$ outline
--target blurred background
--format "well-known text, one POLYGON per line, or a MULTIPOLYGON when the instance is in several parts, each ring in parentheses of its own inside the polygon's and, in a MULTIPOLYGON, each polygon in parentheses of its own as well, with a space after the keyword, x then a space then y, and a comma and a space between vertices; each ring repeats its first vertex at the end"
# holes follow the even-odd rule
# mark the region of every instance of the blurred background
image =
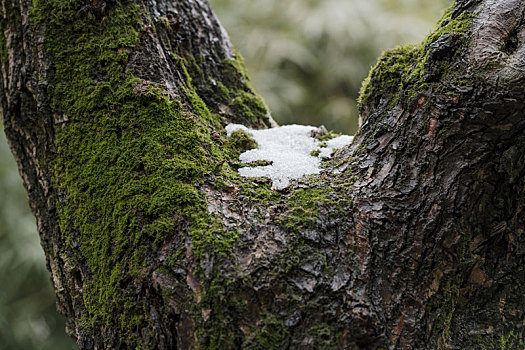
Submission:
POLYGON ((265 100, 278 124, 297 123, 315 125, 323 124, 328 128, 339 132, 354 133, 357 128, 356 98, 362 82, 383 50, 403 44, 419 42, 430 32, 445 8, 453 4, 452 0, 246 0, 210 0, 219 18, 227 29, 236 48, 243 55, 253 84, 257 91, 265 100))
MULTIPOLYGON (((255 89, 263 96, 277 122, 281 124, 295 123, 325 126, 339 132, 354 133, 357 127, 356 99, 362 81, 383 50, 402 44, 421 41, 430 31, 445 8, 453 4, 451 0, 209 0, 212 6, 228 31, 237 50, 243 55, 255 89)), ((75 349, 75 344, 64 334, 64 319, 55 312, 55 301, 49 274, 45 267, 45 261, 36 230, 35 221, 28 207, 26 194, 0 125, 0 350, 48 350, 75 349)))

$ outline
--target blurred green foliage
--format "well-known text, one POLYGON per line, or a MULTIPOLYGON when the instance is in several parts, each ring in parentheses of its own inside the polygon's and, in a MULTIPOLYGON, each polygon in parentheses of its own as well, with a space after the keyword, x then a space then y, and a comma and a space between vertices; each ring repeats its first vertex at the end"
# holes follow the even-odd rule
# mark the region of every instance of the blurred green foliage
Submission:
POLYGON ((421 41, 431 30, 445 8, 453 4, 452 0, 254 0, 247 1, 230 0, 209 0, 229 33, 235 46, 244 57, 255 88, 264 98, 277 122, 281 124, 295 123, 317 125, 324 124, 327 128, 342 132, 353 133, 357 130, 357 118, 356 99, 362 82, 383 50, 402 44, 421 41))
MULTIPOLYGON (((357 126, 356 98, 362 81, 382 51, 400 44, 422 41, 451 0, 209 0, 231 36, 235 46, 243 54, 255 87, 264 98, 279 123, 323 124, 330 129, 353 133, 357 126)), ((64 334, 64 320, 55 310, 55 301, 33 217, 28 208, 27 198, 2 130, 0 130, 0 350, 63 349, 74 349, 76 345, 64 334)))

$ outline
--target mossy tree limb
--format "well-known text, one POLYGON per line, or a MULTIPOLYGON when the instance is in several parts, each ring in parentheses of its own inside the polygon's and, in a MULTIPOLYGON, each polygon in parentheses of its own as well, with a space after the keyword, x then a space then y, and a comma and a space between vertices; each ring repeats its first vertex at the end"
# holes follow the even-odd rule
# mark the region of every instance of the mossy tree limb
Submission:
POLYGON ((244 179, 237 174, 239 153, 256 145, 245 133, 227 138, 224 127, 229 121, 262 128, 270 126, 268 110, 251 88, 243 64, 205 0, 168 1, 2 0, 1 108, 6 132, 28 192, 62 313, 68 318, 68 330, 82 348, 207 349, 353 349, 518 348, 523 345, 524 299, 519 287, 524 285, 525 132, 522 59, 523 5, 518 1, 457 1, 423 44, 388 51, 373 70, 360 98, 364 123, 353 145, 339 151, 320 175, 297 181, 286 191, 273 191, 265 179, 244 179))

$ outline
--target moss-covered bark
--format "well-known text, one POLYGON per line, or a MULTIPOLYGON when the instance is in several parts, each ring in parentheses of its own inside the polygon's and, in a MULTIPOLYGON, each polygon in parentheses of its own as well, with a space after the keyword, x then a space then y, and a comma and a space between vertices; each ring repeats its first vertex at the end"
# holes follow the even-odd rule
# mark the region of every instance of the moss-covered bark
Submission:
MULTIPOLYGON (((162 308, 162 296, 138 296, 134 293, 154 271, 167 268, 158 261, 152 264, 161 246, 175 240, 171 248, 177 255, 187 242, 192 255, 199 259, 206 251, 225 258, 231 256, 231 247, 239 234, 238 230, 226 228, 215 215, 208 212, 204 194, 199 189, 207 177, 219 176, 226 177, 234 172, 229 165, 246 148, 254 145, 240 137, 227 140, 223 126, 226 122, 234 121, 253 126, 269 126, 268 113, 264 104, 250 89, 241 59, 232 52, 227 39, 209 9, 202 15, 196 12, 202 5, 197 2, 177 5, 125 1, 99 2, 71 1, 36 1, 21 14, 29 28, 41 38, 40 53, 52 63, 42 73, 45 84, 40 94, 30 96, 47 108, 42 112, 54 125, 36 127, 41 132, 50 133, 50 149, 45 155, 48 162, 42 171, 47 175, 50 189, 45 193, 57 214, 50 221, 57 242, 48 258, 57 285, 64 286, 60 302, 82 347, 98 346, 117 347, 134 344, 149 348, 176 345, 176 339, 160 339, 160 329, 169 317, 160 310, 152 321, 149 303, 162 308), (196 36, 197 30, 205 30, 203 37, 196 36)), ((174 260, 170 254, 162 259, 174 260)))
POLYGON ((68 328, 82 349, 101 348, 186 349, 355 349, 516 348, 523 345, 523 252, 524 132, 521 60, 522 5, 516 2, 457 1, 423 44, 388 51, 379 61, 361 90, 361 114, 365 122, 353 146, 340 150, 331 161, 325 162, 322 174, 297 181, 284 191, 271 190, 268 179, 246 179, 237 175, 239 153, 257 145, 242 131, 227 139, 224 126, 231 121, 254 127, 269 127, 270 121, 266 106, 251 88, 242 63, 207 4, 202 1, 131 1, 39 0, 35 2, 2 0, 2 26, 4 30, 1 104, 6 131, 25 182, 57 293, 59 309, 68 317, 68 328), (508 15, 505 31, 497 31, 500 15, 508 15))

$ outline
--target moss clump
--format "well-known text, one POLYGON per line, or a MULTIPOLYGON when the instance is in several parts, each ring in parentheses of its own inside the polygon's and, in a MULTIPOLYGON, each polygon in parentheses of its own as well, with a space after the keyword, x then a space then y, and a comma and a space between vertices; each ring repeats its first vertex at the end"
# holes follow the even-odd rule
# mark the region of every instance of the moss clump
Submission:
POLYGON ((436 27, 432 33, 428 35, 424 42, 427 45, 434 42, 442 36, 446 34, 455 33, 463 35, 467 34, 470 27, 475 14, 466 11, 462 12, 459 16, 453 19, 452 17, 455 4, 444 11, 442 18, 438 22, 436 27))
POLYGON ((270 126, 269 115, 268 109, 261 97, 255 94, 253 88, 250 83, 243 61, 242 56, 236 52, 236 60, 226 60, 222 62, 222 73, 224 80, 216 85, 213 91, 214 98, 227 107, 230 118, 233 122, 239 123, 251 127, 266 127, 270 126))
MULTIPOLYGON (((392 103, 401 102, 407 104, 420 92, 425 91, 429 86, 429 78, 436 82, 437 77, 430 77, 427 67, 430 59, 429 55, 432 50, 432 44, 445 35, 454 33, 459 36, 457 46, 468 32, 474 15, 465 11, 458 18, 452 19, 453 6, 446 11, 433 32, 420 44, 402 46, 385 52, 378 62, 371 70, 369 75, 363 82, 357 104, 362 108, 366 106, 376 106, 382 98, 387 98, 392 103)), ((442 69, 440 73, 446 73, 447 69, 442 69)), ((446 64, 442 62, 442 67, 447 68, 446 64)))
POLYGON ((315 138, 322 142, 328 141, 334 138, 341 136, 342 135, 331 130, 323 133, 318 136, 315 138))
POLYGON ((237 326, 242 316, 247 312, 246 305, 242 299, 242 287, 239 281, 231 278, 218 269, 213 270, 213 278, 210 282, 206 284, 201 296, 202 300, 197 303, 193 303, 190 307, 193 313, 193 317, 196 322, 196 330, 195 335, 199 349, 215 350, 230 349, 235 348, 235 344, 239 342, 241 337, 241 331, 237 326))
POLYGON ((250 167, 258 167, 269 166, 273 164, 273 161, 261 160, 257 160, 259 161, 255 161, 247 163, 246 163, 241 164, 250 167))
POLYGON ((458 284, 455 284, 449 280, 445 284, 442 290, 440 290, 441 302, 441 308, 433 328, 434 334, 439 335, 438 338, 437 345, 439 349, 446 347, 450 332, 452 319, 456 310, 458 300, 460 291, 458 284))
POLYGON ((334 335, 334 330, 337 329, 337 325, 332 324, 332 325, 325 323, 315 325, 308 330, 308 334, 313 338, 315 343, 313 348, 321 350, 324 349, 328 350, 332 349, 337 348, 337 341, 340 335, 341 334, 335 333, 334 335))
POLYGON ((308 188, 304 189, 300 188, 293 191, 286 200, 286 202, 289 208, 289 214, 283 218, 284 225, 291 229, 295 230, 303 226, 308 225, 310 221, 315 220, 319 215, 319 205, 324 204, 334 205, 334 214, 343 202, 338 201, 338 196, 336 192, 329 184, 323 186, 308 188))
POLYGON ((209 105, 222 111, 221 113, 226 116, 229 122, 233 122, 256 128, 261 128, 270 126, 269 115, 268 109, 261 97, 254 93, 254 90, 250 83, 244 64, 242 57, 238 52, 235 52, 235 59, 224 59, 219 66, 222 81, 210 80, 202 70, 200 65, 204 62, 202 57, 196 57, 183 53, 179 55, 174 53, 172 55, 177 61, 179 66, 183 67, 187 80, 195 87, 204 92, 202 98, 209 105))
POLYGON ((231 157, 238 158, 240 154, 248 150, 257 148, 258 146, 257 142, 253 138, 250 134, 243 130, 237 130, 231 134, 229 140, 230 148, 236 152, 231 157))
POLYGON ((284 317, 269 313, 263 315, 261 322, 243 344, 242 348, 248 350, 259 350, 280 349, 284 349, 288 348, 288 341, 290 330, 285 324, 284 317))
POLYGON ((361 89, 358 100, 359 105, 367 104, 370 99, 376 95, 387 94, 394 94, 398 93, 401 87, 400 83, 404 75, 406 75, 410 66, 420 54, 420 48, 416 45, 406 45, 385 52, 379 59, 377 63, 371 70, 368 77, 364 80, 361 89))
POLYGON ((242 122, 251 125, 258 120, 259 120, 261 115, 266 116, 267 112, 267 108, 266 107, 260 98, 252 93, 244 91, 239 91, 236 96, 232 99, 230 106, 234 116, 237 120, 238 116, 242 116, 247 119, 242 122))
POLYGON ((524 338, 523 333, 522 331, 517 332, 519 331, 513 332, 515 331, 511 331, 506 334, 502 334, 500 337, 499 348, 500 350, 523 349, 525 348, 525 342, 524 338))
POLYGON ((477 349, 486 350, 508 350, 525 349, 525 339, 523 331, 517 331, 511 330, 511 331, 500 334, 497 333, 493 334, 477 335, 473 337, 473 342, 477 349))

